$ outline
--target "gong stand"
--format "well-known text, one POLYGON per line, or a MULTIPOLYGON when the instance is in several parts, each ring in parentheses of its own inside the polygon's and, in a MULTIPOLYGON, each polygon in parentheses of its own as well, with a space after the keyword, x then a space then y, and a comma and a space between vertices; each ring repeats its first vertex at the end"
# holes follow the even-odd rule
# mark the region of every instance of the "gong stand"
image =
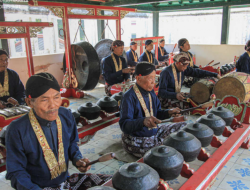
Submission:
POLYGON ((70 3, 51 2, 47 1, 30 0, 27 5, 34 6, 41 6, 46 8, 53 12, 58 17, 62 18, 63 26, 64 37, 65 53, 66 67, 68 70, 67 76, 64 77, 68 80, 69 88, 66 88, 66 91, 71 91, 64 94, 73 94, 77 92, 73 87, 72 77, 72 73, 75 74, 72 70, 72 57, 70 40, 69 19, 93 19, 112 20, 116 20, 116 39, 121 40, 121 19, 124 18, 127 13, 132 12, 136 12, 136 9, 117 7, 105 6, 89 5, 70 3), (110 11, 114 14, 110 15, 105 15, 105 11, 110 11), (75 12, 77 10, 85 11, 80 14, 75 12))
POLYGON ((53 27, 53 23, 45 22, 0 22, 0 38, 3 39, 20 38, 24 38, 25 40, 25 44, 27 61, 28 71, 29 77, 35 74, 34 70, 34 66, 32 53, 31 42, 30 38, 32 38, 37 37, 37 33, 41 31, 42 31, 43 28, 48 27, 53 27))
POLYGON ((133 41, 135 42, 139 45, 137 46, 140 46, 140 55, 144 52, 143 47, 144 45, 145 47, 145 41, 148 40, 152 40, 154 45, 155 45, 155 57, 158 61, 158 49, 159 41, 165 38, 163 37, 165 36, 161 36, 157 37, 151 37, 141 38, 137 38, 131 39, 132 43, 133 41))

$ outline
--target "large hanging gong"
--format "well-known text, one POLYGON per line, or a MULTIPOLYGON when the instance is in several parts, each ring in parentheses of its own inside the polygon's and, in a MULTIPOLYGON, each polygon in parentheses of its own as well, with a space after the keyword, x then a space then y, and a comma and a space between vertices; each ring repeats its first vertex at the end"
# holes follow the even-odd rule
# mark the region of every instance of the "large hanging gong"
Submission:
MULTIPOLYGON (((107 56, 111 55, 112 51, 111 52, 111 47, 113 40, 109 39, 103 39, 99 41, 95 46, 96 47, 94 47, 98 55, 100 63, 100 69, 101 71, 99 79, 99 83, 105 84, 105 82, 104 78, 102 74, 102 66, 103 58, 107 57, 107 56)), ((126 60, 127 63, 127 58, 125 50, 124 50, 122 55, 126 60)))
MULTIPOLYGON (((76 43, 71 45, 72 59, 72 71, 73 69, 75 75, 78 82, 78 89, 85 90, 90 90, 94 89, 98 82, 100 74, 100 68, 98 56, 94 48, 90 43, 86 42, 79 42, 81 43, 76 43)), ((66 65, 65 56, 64 54, 63 65, 63 69, 65 74, 66 69, 66 65)))

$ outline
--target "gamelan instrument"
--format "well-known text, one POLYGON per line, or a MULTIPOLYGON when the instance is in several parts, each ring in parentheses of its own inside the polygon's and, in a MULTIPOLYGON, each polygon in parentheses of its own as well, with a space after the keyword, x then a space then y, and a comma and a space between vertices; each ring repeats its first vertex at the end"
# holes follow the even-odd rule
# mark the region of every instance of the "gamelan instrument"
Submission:
POLYGON ((218 80, 219 79, 211 78, 209 79, 202 79, 192 85, 190 89, 190 96, 192 96, 192 98, 191 98, 195 103, 200 104, 204 103, 208 101, 209 101, 211 95, 215 84, 218 80))
POLYGON ((9 108, 0 109, 0 129, 1 129, 5 126, 7 125, 12 121, 16 119, 29 112, 30 108, 31 107, 20 105, 18 106, 17 106, 9 108))
MULTIPOLYGON (((76 43, 71 45, 72 57, 72 71, 68 71, 74 74, 75 80, 76 86, 73 88, 77 88, 83 90, 90 90, 94 89, 98 82, 101 71, 100 64, 97 53, 93 46, 90 43, 86 42, 79 42, 81 43, 76 43)), ((64 74, 66 71, 66 63, 65 56, 64 54, 63 64, 63 68, 64 74)))
POLYGON ((240 72, 232 72, 222 77, 215 85, 213 89, 213 93, 215 94, 217 98, 222 100, 225 96, 229 96, 229 95, 237 97, 240 101, 241 102, 248 102, 250 98, 250 75, 240 72))
POLYGON ((204 109, 211 107, 215 104, 214 103, 213 101, 208 101, 210 102, 207 102, 196 107, 185 109, 180 111, 180 114, 187 113, 185 112, 193 111, 193 110, 201 108, 204 109))

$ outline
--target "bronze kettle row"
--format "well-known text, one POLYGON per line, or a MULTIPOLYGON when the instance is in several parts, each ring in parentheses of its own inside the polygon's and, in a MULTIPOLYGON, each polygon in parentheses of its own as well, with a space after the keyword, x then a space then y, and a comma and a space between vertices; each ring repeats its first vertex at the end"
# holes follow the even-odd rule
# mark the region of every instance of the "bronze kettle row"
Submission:
POLYGON ((100 115, 100 111, 102 110, 108 113, 110 113, 117 112, 119 108, 119 104, 122 99, 123 93, 124 92, 119 92, 110 97, 106 96, 103 98, 99 99, 96 103, 88 102, 83 104, 78 107, 78 111, 80 114, 82 116, 88 119, 88 120, 92 120, 97 119, 100 115))

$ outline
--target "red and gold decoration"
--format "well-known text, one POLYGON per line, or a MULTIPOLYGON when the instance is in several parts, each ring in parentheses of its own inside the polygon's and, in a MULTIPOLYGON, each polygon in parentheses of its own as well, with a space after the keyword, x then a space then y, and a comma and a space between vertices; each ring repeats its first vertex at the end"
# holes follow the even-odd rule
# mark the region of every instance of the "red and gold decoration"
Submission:
POLYGON ((4 75, 4 82, 3 87, 0 83, 0 97, 9 96, 9 81, 8 72, 6 68, 4 75))
POLYGON ((148 54, 147 49, 145 52, 148 60, 149 62, 149 63, 153 64, 153 58, 151 53, 149 57, 149 52, 148 54))
POLYGON ((119 56, 119 67, 117 63, 117 62, 113 53, 111 53, 111 56, 115 66, 116 72, 120 71, 121 69, 122 71, 122 62, 119 56))
POLYGON ((62 135, 62 125, 59 116, 57 117, 56 121, 57 125, 58 137, 58 149, 59 147, 58 154, 58 163, 57 161, 54 154, 49 145, 44 134, 42 129, 35 116, 32 109, 31 109, 29 113, 29 119, 32 127, 37 137, 39 143, 43 151, 44 157, 51 174, 51 179, 55 179, 57 177, 62 173, 67 171, 67 167, 65 161, 64 151, 62 135))
POLYGON ((149 92, 149 96, 150 108, 150 112, 149 114, 149 110, 148 110, 144 100, 141 94, 141 93, 138 88, 136 84, 133 86, 133 88, 134 90, 138 99, 139 99, 139 101, 144 111, 146 117, 154 116, 153 115, 152 100, 152 98, 149 92))
POLYGON ((181 89, 181 71, 179 77, 179 82, 177 76, 177 72, 174 64, 172 64, 172 68, 175 82, 175 91, 176 93, 180 93, 181 89))

